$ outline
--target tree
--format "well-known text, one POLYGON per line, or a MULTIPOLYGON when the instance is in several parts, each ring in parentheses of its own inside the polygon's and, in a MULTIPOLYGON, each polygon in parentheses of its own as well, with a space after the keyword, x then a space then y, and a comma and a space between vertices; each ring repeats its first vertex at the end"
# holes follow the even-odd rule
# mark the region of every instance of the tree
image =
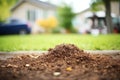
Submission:
POLYGON ((72 32, 73 29, 72 20, 74 18, 75 14, 72 12, 72 8, 69 6, 65 4, 64 5, 59 7, 58 10, 58 17, 60 26, 66 29, 67 32, 72 32))
POLYGON ((10 11, 11 7, 19 0, 0 0, 0 22, 6 21, 4 20, 10 16, 10 11))
POLYGON ((92 5, 91 3, 92 10, 97 11, 98 10, 97 6, 103 4, 105 7, 106 13, 105 11, 106 15, 106 19, 107 31, 108 33, 112 33, 113 31, 112 21, 111 12, 111 3, 110 5, 111 1, 119 1, 117 0, 92 0, 92 5))

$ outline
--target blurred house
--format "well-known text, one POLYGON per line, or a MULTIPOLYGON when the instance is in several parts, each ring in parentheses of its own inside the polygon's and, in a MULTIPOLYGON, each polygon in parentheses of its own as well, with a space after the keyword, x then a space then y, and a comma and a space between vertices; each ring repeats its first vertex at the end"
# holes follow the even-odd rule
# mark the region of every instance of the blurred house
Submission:
POLYGON ((29 22, 28 24, 32 26, 32 32, 35 33, 41 32, 44 30, 36 25, 36 20, 41 19, 48 18, 46 17, 52 16, 56 16, 56 11, 57 7, 55 5, 45 2, 43 2, 39 0, 19 0, 19 2, 14 6, 13 7, 11 10, 12 14, 11 15, 12 18, 18 19, 29 22))
MULTIPOLYGON (((93 20, 92 22, 93 15, 97 20, 94 21, 95 25, 97 25, 97 27, 95 28, 102 30, 100 33, 106 34, 107 32, 106 24, 105 17, 106 16, 105 13, 105 9, 102 5, 101 7, 101 11, 94 12, 96 13, 91 12, 90 8, 87 9, 83 11, 76 14, 76 17, 74 22, 74 26, 78 28, 79 32, 85 34, 83 33, 91 32, 91 31, 93 27, 92 28, 93 20)), ((119 2, 111 2, 111 11, 112 13, 111 14, 112 18, 116 19, 113 21, 114 23, 119 22, 115 20, 118 20, 116 18, 120 17, 120 15, 119 10, 120 12, 119 6, 119 2)))

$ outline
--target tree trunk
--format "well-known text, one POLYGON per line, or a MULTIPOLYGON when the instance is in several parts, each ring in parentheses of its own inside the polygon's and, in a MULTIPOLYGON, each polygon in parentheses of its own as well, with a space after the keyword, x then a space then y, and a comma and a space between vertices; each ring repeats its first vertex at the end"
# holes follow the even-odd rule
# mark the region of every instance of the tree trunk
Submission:
POLYGON ((112 19, 111 14, 111 6, 110 2, 112 1, 108 0, 103 0, 105 5, 106 13, 106 21, 107 29, 107 33, 112 33, 113 31, 112 19))

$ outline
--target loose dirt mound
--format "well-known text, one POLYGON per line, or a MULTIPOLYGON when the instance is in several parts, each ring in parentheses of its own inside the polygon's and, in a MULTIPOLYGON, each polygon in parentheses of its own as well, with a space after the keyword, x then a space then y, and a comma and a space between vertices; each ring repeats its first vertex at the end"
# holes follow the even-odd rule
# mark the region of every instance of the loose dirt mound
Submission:
POLYGON ((47 58, 51 59, 56 58, 64 58, 62 59, 66 58, 73 57, 80 55, 78 56, 89 56, 83 52, 85 51, 79 49, 79 48, 72 44, 66 44, 68 45, 62 44, 61 45, 57 45, 54 49, 50 49, 48 50, 48 54, 45 56, 49 56, 47 58))
POLYGON ((0 63, 0 80, 120 80, 120 59, 113 59, 113 58, 109 56, 99 55, 91 55, 76 47, 75 45, 71 44, 60 44, 62 45, 57 45, 55 48, 51 49, 49 49, 47 54, 44 54, 40 56, 38 55, 25 55, 12 58, 5 60, 1 60, 0 63))

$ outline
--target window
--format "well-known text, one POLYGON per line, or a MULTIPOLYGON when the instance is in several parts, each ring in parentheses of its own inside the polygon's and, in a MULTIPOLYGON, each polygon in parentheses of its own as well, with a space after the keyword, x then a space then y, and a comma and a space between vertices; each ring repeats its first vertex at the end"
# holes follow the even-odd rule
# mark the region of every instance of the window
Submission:
POLYGON ((48 17, 48 13, 47 10, 44 10, 43 13, 43 17, 46 18, 48 17))
POLYGON ((37 11, 36 9, 36 19, 38 19, 42 18, 42 12, 39 8, 37 11))
POLYGON ((28 9, 27 14, 27 20, 30 20, 30 11, 28 9))
POLYGON ((36 14, 35 10, 28 10, 27 13, 27 20, 30 21, 35 21, 36 19, 36 14))

